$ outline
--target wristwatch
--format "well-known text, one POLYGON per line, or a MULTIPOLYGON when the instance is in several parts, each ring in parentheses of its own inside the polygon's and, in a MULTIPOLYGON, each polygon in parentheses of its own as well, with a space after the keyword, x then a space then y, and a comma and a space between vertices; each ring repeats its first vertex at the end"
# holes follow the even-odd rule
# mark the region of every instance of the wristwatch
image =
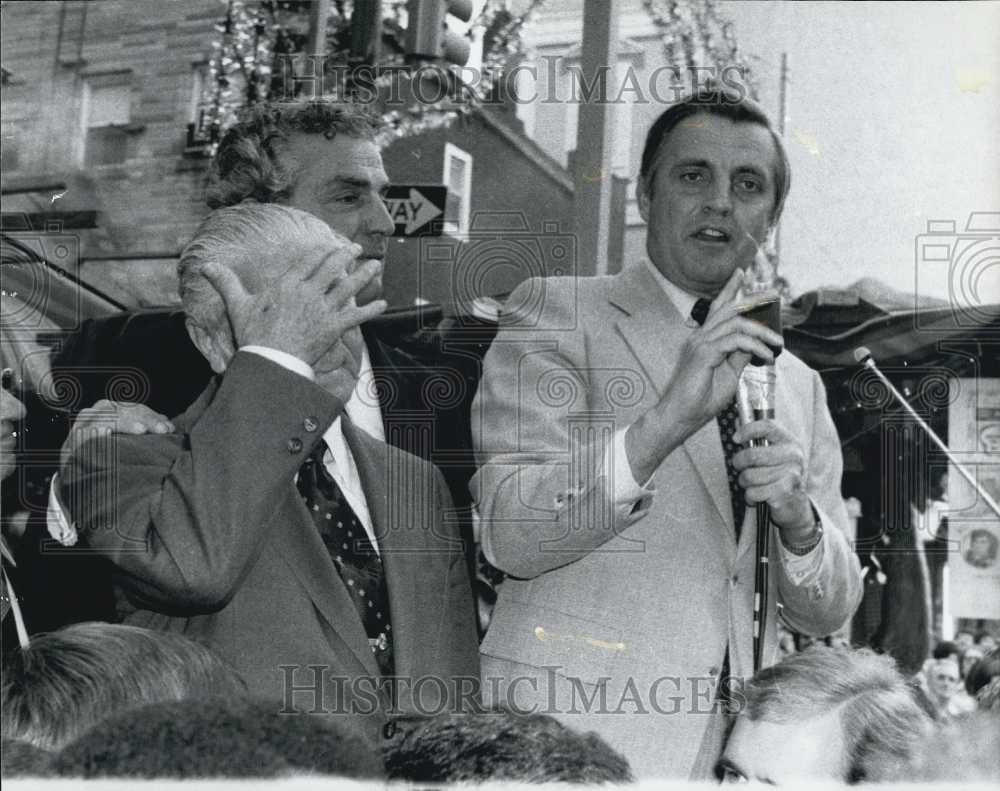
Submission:
POLYGON ((810 538, 806 542, 794 544, 786 541, 783 535, 781 535, 781 541, 786 550, 797 556, 803 556, 807 554, 817 547, 822 539, 823 535, 823 527, 820 519, 816 516, 813 526, 813 532, 810 538))

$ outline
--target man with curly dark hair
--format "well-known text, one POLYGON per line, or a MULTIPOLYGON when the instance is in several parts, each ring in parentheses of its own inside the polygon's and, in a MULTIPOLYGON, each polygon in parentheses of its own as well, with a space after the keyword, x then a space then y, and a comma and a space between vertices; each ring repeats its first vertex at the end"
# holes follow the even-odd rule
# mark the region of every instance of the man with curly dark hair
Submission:
MULTIPOLYGON (((383 260, 394 225, 381 198, 389 183, 375 139, 382 122, 361 105, 328 101, 300 101, 256 104, 247 109, 223 137, 212 164, 212 176, 206 203, 214 209, 251 200, 262 203, 280 203, 311 213, 326 222, 334 231, 363 247, 363 259, 383 260)), ((358 304, 365 305, 381 295, 382 283, 379 275, 357 297, 358 304)))
MULTIPOLYGON (((363 247, 358 261, 376 259, 383 262, 394 226, 382 199, 389 182, 375 138, 383 122, 364 105, 327 100, 261 103, 247 108, 223 137, 213 161, 207 204, 213 209, 249 201, 283 204, 315 215, 341 236, 363 247)), ((472 537, 467 508, 471 502, 466 484, 474 468, 467 405, 449 392, 466 384, 465 366, 441 353, 430 364, 379 338, 371 321, 361 326, 364 341, 356 391, 345 408, 353 423, 375 437, 438 465, 449 487, 466 541, 472 537)), ((383 296, 382 270, 356 295, 357 304, 363 306, 383 296)))

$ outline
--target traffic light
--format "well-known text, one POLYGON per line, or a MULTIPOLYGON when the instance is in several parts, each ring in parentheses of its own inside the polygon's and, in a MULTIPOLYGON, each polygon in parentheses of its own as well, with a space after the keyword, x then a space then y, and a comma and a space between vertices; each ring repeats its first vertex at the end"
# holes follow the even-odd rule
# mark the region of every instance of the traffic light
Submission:
POLYGON ((433 60, 442 59, 450 63, 461 66, 467 62, 470 54, 470 45, 468 39, 449 30, 446 18, 450 15, 468 23, 472 15, 472 0, 409 0, 407 5, 408 19, 405 41, 406 54, 410 58, 418 60, 433 60))

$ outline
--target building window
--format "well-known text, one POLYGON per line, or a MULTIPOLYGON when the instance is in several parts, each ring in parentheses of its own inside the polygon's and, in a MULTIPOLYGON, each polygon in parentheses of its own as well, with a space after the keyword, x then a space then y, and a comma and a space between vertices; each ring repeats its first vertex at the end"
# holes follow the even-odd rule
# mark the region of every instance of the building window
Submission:
POLYGON ((207 155, 209 146, 213 141, 213 130, 211 124, 212 113, 210 104, 206 99, 206 87, 209 77, 209 68, 206 63, 193 64, 192 71, 192 90, 188 113, 187 139, 185 149, 185 153, 189 155, 207 155))
POLYGON ((444 166, 443 181, 448 190, 445 209, 444 224, 445 232, 455 235, 463 235, 467 233, 469 221, 471 197, 472 155, 450 143, 446 143, 444 153, 444 166))
POLYGON ((85 84, 84 105, 84 164, 89 165, 123 164, 128 155, 131 95, 131 83, 123 80, 122 74, 89 79, 85 84))

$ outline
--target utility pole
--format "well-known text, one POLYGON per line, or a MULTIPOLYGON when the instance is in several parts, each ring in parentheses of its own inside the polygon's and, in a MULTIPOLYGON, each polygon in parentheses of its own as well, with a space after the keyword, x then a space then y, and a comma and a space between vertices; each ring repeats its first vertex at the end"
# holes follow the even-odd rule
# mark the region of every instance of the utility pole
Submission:
POLYGON ((380 57, 382 12, 380 0, 355 0, 351 20, 351 36, 350 57, 351 65, 355 67, 364 64, 375 65, 380 57))
POLYGON ((618 21, 620 0, 585 0, 580 73, 581 79, 576 151, 574 157, 575 223, 580 271, 587 274, 593 265, 595 274, 605 274, 608 270, 608 246, 611 217, 613 128, 615 106, 611 103, 617 93, 616 67, 618 43, 618 21), (588 97, 586 91, 592 87, 588 97))
POLYGON ((329 0, 312 0, 310 7, 309 26, 309 35, 306 54, 308 60, 312 61, 315 74, 312 84, 312 98, 319 99, 322 95, 322 88, 327 24, 329 13, 329 0))
MULTIPOLYGON (((780 135, 785 138, 789 122, 788 111, 789 61, 788 52, 782 52, 781 56, 779 92, 779 109, 778 130, 780 135)), ((780 219, 774 234, 774 247, 775 259, 780 263, 780 219)))

